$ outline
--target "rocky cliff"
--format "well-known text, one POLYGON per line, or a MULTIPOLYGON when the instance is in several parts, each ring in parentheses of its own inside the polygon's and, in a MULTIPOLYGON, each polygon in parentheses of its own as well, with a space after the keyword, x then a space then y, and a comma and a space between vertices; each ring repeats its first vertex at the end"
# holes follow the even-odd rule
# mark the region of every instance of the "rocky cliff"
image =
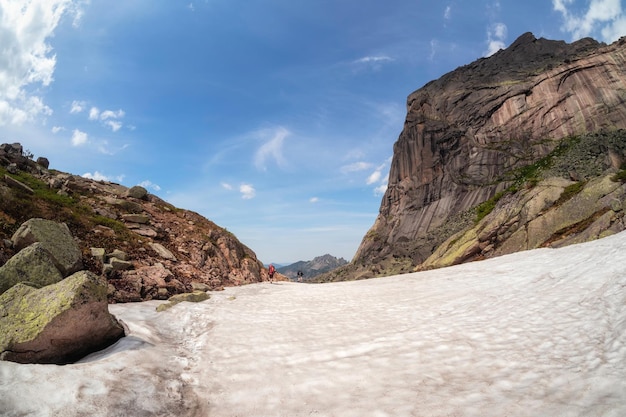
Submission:
POLYGON ((10 238, 25 221, 35 217, 65 223, 79 244, 82 254, 82 262, 89 271, 107 277, 109 302, 139 301, 153 299, 166 299, 174 294, 190 292, 195 288, 213 289, 268 280, 267 272, 252 250, 244 245, 231 233, 195 212, 177 208, 138 186, 129 188, 111 182, 95 181, 48 168, 48 159, 40 157, 36 160, 18 143, 0 145, 0 267, 20 250, 12 244, 10 238))
MULTIPOLYGON (((626 37, 608 46, 588 38, 571 43, 536 38, 528 32, 520 37, 507 49, 459 68, 426 85, 408 96, 407 114, 403 130, 395 144, 387 190, 382 200, 378 217, 364 238, 349 268, 335 275, 332 279, 345 279, 374 276, 411 270, 429 257, 439 245, 452 235, 473 226, 474 208, 510 187, 512 183, 511 173, 533 164, 553 151, 564 138, 591 132, 626 128, 626 37)), ((619 164, 624 155, 613 153, 614 158, 606 168, 619 164)))

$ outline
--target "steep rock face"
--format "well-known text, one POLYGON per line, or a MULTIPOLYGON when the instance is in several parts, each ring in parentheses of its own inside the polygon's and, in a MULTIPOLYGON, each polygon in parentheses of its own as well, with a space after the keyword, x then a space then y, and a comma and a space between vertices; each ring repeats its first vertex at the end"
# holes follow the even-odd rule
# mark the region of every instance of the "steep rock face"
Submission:
POLYGON ((560 138, 600 130, 626 127, 626 37, 608 46, 587 38, 568 45, 564 42, 539 39, 528 33, 518 38, 509 48, 456 70, 412 93, 407 100, 407 115, 403 131, 395 145, 387 190, 382 200, 379 215, 357 251, 353 263, 365 265, 378 264, 389 258, 410 258, 414 266, 426 259, 443 240, 430 235, 436 228, 455 227, 447 224, 457 215, 486 200, 508 185, 502 176, 514 168, 532 163, 552 150, 560 138))

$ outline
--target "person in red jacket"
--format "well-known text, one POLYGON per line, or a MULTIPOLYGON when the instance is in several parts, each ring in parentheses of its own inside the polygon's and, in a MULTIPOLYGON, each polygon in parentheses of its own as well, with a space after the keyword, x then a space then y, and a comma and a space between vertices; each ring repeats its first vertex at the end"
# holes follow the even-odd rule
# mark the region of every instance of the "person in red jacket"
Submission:
POLYGON ((274 282, 273 281, 273 277, 275 273, 275 268, 271 263, 268 269, 270 283, 274 282))

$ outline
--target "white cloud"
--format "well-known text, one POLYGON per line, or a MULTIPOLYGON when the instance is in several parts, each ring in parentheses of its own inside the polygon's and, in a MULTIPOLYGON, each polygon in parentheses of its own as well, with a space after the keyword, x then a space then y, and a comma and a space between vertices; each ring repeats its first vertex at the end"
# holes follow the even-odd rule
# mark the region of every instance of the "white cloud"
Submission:
POLYGON ((112 182, 114 180, 120 183, 124 180, 124 175, 119 175, 115 177, 112 178, 96 170, 93 174, 88 172, 81 175, 81 176, 85 178, 90 179, 97 181, 101 181, 112 182))
POLYGON ((574 41, 584 37, 601 35, 601 40, 609 43, 618 39, 622 36, 626 35, 626 17, 623 12, 621 5, 621 0, 590 0, 588 9, 584 13, 576 14, 570 10, 575 0, 552 0, 553 9, 561 14, 563 19, 562 31, 569 33, 574 41))
POLYGON ((256 191, 252 185, 248 184, 241 184, 239 190, 241 192, 243 200, 244 199, 251 199, 255 197, 256 193, 256 191))
POLYGON ((76 128, 73 132, 71 140, 73 146, 80 146, 86 144, 88 141, 88 134, 77 129, 76 128))
POLYGON ((155 184, 148 180, 146 180, 141 182, 137 185, 143 186, 141 187, 152 189, 156 191, 160 191, 161 189, 161 187, 159 185, 155 184))
POLYGON ((105 175, 97 171, 96 170, 93 174, 88 172, 83 174, 82 177, 89 179, 91 179, 97 181, 109 181, 109 178, 105 175))
POLYGON ((444 13, 444 20, 450 20, 451 18, 452 7, 449 5, 445 8, 444 13))
POLYGON ((89 114, 89 120, 95 121, 98 120, 102 122, 106 126, 110 128, 113 132, 117 132, 122 126, 122 121, 121 123, 118 119, 125 117, 125 112, 121 109, 115 111, 111 110, 105 110, 101 112, 98 107, 95 106, 90 109, 89 114))
POLYGON ((377 196, 382 196, 386 192, 388 184, 385 182, 386 183, 382 184, 374 189, 374 195, 377 196))
POLYGON ((488 48, 485 54, 486 57, 490 56, 502 49, 506 48, 505 42, 507 35, 508 30, 506 25, 502 23, 495 23, 488 29, 487 34, 487 38, 488 48))
POLYGON ((124 117, 125 113, 123 110, 120 109, 116 111, 108 110, 103 111, 100 115, 100 120, 114 119, 118 119, 124 117))
POLYGON ((265 141, 257 151, 255 155, 254 162, 256 167, 261 170, 266 170, 267 168, 268 160, 272 159, 280 166, 284 165, 285 161, 283 156, 282 149, 285 140, 291 133, 284 126, 269 130, 261 130, 255 134, 265 141))
POLYGON ((89 120, 98 120, 99 118, 100 112, 98 108, 97 107, 93 107, 90 109, 89 116, 89 120))
POLYGON ((80 7, 78 0, 76 4, 71 0, 3 0, 0 4, 0 72, 0 125, 20 125, 25 122, 32 121, 42 115, 51 115, 52 111, 34 91, 38 91, 38 85, 46 87, 52 83, 56 62, 56 57, 47 41, 53 34, 62 16, 67 13, 76 13, 80 7))
POLYGON ((309 202, 312 203, 316 203, 320 200, 319 199, 318 197, 313 197, 309 199, 309 202))
POLYGON ((372 164, 367 162, 359 161, 360 162, 355 162, 351 164, 342 166, 340 170, 344 174, 353 172, 357 172, 361 171, 366 170, 372 167, 372 164))
POLYGON ((233 190, 233 186, 232 185, 228 183, 222 182, 221 185, 224 189, 229 190, 233 190))
POLYGON ((72 103, 70 111, 70 113, 81 113, 85 108, 86 103, 84 101, 80 101, 74 100, 72 103))
POLYGON ((376 56, 366 56, 355 60, 351 62, 351 64, 355 71, 365 68, 372 70, 377 71, 381 69, 384 63, 392 62, 395 60, 389 56, 383 55, 378 55, 376 56))
POLYGON ((65 128, 58 126, 53 126, 51 130, 53 134, 55 134, 61 131, 65 130, 65 128))
POLYGON ((122 123, 117 121, 108 120, 103 123, 112 129, 111 130, 114 132, 116 132, 122 127, 122 123))
POLYGON ((378 169, 372 173, 368 178, 366 182, 368 186, 369 185, 376 183, 381 180, 382 174, 381 170, 378 169))

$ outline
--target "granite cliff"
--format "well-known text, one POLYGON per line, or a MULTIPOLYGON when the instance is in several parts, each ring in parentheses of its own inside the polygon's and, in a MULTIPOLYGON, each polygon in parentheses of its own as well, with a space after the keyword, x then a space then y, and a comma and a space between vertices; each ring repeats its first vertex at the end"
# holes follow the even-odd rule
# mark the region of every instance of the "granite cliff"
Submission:
MULTIPOLYGON (((602 131, 612 132, 626 127, 626 37, 608 46, 588 38, 572 43, 535 38, 531 33, 525 33, 506 49, 457 69, 425 85, 408 96, 406 121, 394 149, 387 190, 382 200, 378 217, 364 238, 350 265, 320 280, 365 278, 413 270, 433 254, 439 245, 455 234, 474 226, 476 208, 520 181, 519 171, 532 166, 555 150, 566 138, 602 131)), ((617 170, 625 156, 619 143, 611 148, 603 147, 599 153, 604 160, 603 168, 617 170)), ((581 180, 572 171, 570 180, 581 180)))

